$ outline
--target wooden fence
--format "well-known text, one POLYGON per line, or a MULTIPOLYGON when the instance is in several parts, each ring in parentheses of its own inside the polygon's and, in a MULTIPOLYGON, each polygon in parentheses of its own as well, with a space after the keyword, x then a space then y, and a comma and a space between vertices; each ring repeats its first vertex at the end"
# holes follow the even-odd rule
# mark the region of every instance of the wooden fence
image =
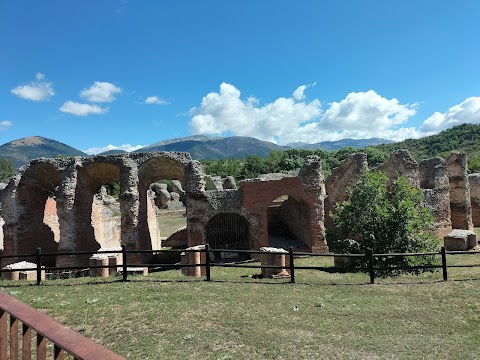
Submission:
POLYGON ((18 359, 21 354, 21 359, 28 360, 32 359, 32 348, 33 347, 37 359, 42 360, 47 359, 47 341, 53 343, 53 358, 56 360, 64 360, 64 352, 73 356, 74 359, 97 360, 95 359, 117 360, 124 359, 123 357, 59 323, 41 312, 23 303, 4 292, 0 291, 0 360, 12 359, 10 360, 18 359), (32 331, 36 332, 36 340, 33 346, 32 345, 32 331), (21 334, 19 330, 20 321, 22 323, 21 334))
MULTIPOLYGON (((265 265, 255 265, 239 263, 213 263, 209 254, 223 252, 229 253, 233 252, 254 255, 266 254, 262 251, 253 250, 212 249, 206 244, 204 249, 192 250, 128 250, 123 245, 121 251, 100 251, 94 254, 122 254, 123 261, 121 265, 109 265, 89 266, 88 269, 100 268, 121 268, 122 281, 127 281, 129 271, 132 267, 163 268, 205 267, 205 281, 212 281, 211 269, 215 267, 252 268, 265 269, 285 269, 290 272, 290 283, 295 283, 295 275, 298 270, 318 270, 329 271, 333 270, 350 271, 362 271, 369 274, 371 284, 375 284, 375 271, 398 269, 442 269, 444 282, 448 280, 448 268, 471 267, 480 267, 480 264, 462 265, 447 265, 447 255, 480 254, 480 251, 446 251, 443 246, 439 252, 419 253, 396 253, 376 254, 369 250, 362 254, 326 254, 303 252, 294 252, 292 247, 285 255, 289 260, 289 265, 285 266, 265 265), (141 264, 128 261, 130 254, 177 253, 183 252, 206 252, 205 262, 198 264, 183 264, 157 263, 141 264), (301 266, 295 265, 295 258, 306 256, 323 257, 363 258, 368 267, 341 268, 314 266, 301 266), (376 266, 376 259, 383 257, 411 257, 413 256, 439 256, 441 260, 441 265, 435 265, 388 268, 376 266)), ((21 269, 21 271, 36 271, 36 284, 40 286, 42 279, 42 271, 50 272, 69 271, 79 271, 79 267, 42 267, 43 258, 61 255, 64 256, 93 255, 92 252, 74 252, 42 253, 38 247, 35 254, 24 254, 5 256, 0 256, 0 258, 13 258, 20 259, 31 258, 35 260, 36 268, 21 269)), ((0 275, 7 272, 20 271, 17 269, 0 269, 0 275)), ((88 271, 86 268, 80 271, 88 271)))

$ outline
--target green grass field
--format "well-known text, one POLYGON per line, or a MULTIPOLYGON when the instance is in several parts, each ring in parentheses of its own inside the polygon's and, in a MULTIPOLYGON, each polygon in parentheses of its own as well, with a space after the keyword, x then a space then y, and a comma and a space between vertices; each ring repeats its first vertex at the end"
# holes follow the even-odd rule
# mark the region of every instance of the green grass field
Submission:
MULTIPOLYGON (((108 278, 98 282, 90 278, 46 281, 43 286, 31 286, 24 283, 3 282, 2 290, 47 313, 67 325, 130 359, 425 359, 480 359, 480 268, 450 269, 450 282, 441 282, 441 272, 381 280, 375 285, 368 285, 368 276, 364 274, 332 274, 314 270, 298 271, 298 284, 287 284, 288 280, 260 280, 251 276, 259 273, 259 269, 236 269, 214 268, 212 272, 213 283, 184 277, 177 271, 157 272, 146 277, 132 276, 127 283, 120 282, 118 278, 108 278)), ((480 255, 449 258, 450 263, 480 263, 480 255)), ((317 257, 297 260, 299 264, 310 265, 318 263, 317 257)))
MULTIPOLYGON (((212 269, 212 282, 182 276, 178 270, 151 273, 148 277, 131 276, 125 284, 118 277, 106 278, 86 278, 46 281, 39 287, 23 282, 0 282, 0 288, 65 324, 130 359, 480 359, 480 268, 449 268, 449 282, 443 282, 441 271, 414 276, 405 274, 396 278, 377 279, 376 285, 370 285, 368 275, 359 273, 353 274, 330 273, 314 270, 298 270, 296 276, 297 284, 289 284, 287 279, 258 279, 259 269, 236 269, 216 267, 212 269)), ((447 260, 450 265, 480 264, 480 254, 470 255, 448 255, 447 260)), ((331 265, 331 259, 319 258, 296 259, 298 265, 331 265)))

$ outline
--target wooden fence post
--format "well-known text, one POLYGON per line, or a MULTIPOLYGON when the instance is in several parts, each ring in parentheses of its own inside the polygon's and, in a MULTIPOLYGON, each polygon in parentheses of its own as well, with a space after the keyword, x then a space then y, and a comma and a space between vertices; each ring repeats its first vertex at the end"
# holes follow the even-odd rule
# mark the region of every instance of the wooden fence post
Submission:
POLYGON ((209 244, 205 244, 205 257, 206 275, 206 280, 207 282, 211 281, 211 276, 210 257, 210 253, 209 244))
POLYGON ((290 274, 290 283, 295 283, 295 275, 294 260, 293 251, 293 247, 290 247, 289 250, 289 256, 290 262, 289 266, 290 274))
POLYGON ((36 261, 37 265, 36 274, 36 285, 40 285, 41 281, 41 248, 39 247, 37 248, 36 249, 36 261))
POLYGON ((443 281, 447 281, 448 279, 447 267, 446 256, 446 250, 444 246, 442 247, 441 248, 442 268, 443 272, 443 281))
POLYGON ((373 250, 369 248, 366 250, 365 256, 366 256, 368 260, 368 264, 370 279, 370 284, 374 284, 375 282, 374 265, 374 261, 373 250))
POLYGON ((126 245, 122 244, 122 270, 123 268, 122 275, 122 279, 125 283, 127 280, 128 273, 127 268, 127 258, 126 245))

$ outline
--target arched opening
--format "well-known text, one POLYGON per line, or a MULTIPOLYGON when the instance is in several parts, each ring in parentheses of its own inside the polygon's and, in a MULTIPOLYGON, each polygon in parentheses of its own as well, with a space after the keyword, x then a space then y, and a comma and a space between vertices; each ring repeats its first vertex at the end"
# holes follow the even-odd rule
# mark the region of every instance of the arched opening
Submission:
POLYGON ((308 249, 310 233, 309 227, 310 209, 304 202, 287 195, 283 195, 274 200, 267 210, 268 226, 268 236, 269 246, 279 248, 287 249, 290 247, 297 249, 308 249))
MULTIPOLYGON (((55 197, 57 189, 61 180, 61 175, 54 165, 47 163, 36 163, 26 170, 18 186, 18 201, 21 207, 21 215, 20 215, 22 226, 18 228, 18 241, 16 251, 19 254, 28 254, 35 253, 37 247, 40 247, 44 253, 52 253, 57 252, 60 235, 55 197)), ((44 266, 55 266, 55 257, 46 257, 43 261, 44 266)))
POLYGON ((112 187, 111 184, 120 181, 120 170, 118 165, 105 162, 92 162, 79 169, 75 200, 77 235, 77 251, 96 251, 102 248, 118 248, 120 245, 120 209, 118 200, 108 194, 105 186, 112 187))
POLYGON ((246 260, 250 258, 249 254, 238 253, 233 250, 246 250, 250 248, 249 244, 249 225, 247 220, 241 215, 234 213, 222 213, 211 218, 205 226, 205 241, 209 244, 212 249, 227 249, 233 251, 221 252, 214 252, 214 262, 224 262, 241 260, 246 260))
MULTIPOLYGON (((139 168, 139 181, 138 185, 139 197, 139 235, 140 249, 154 250, 162 248, 161 242, 162 236, 169 235, 175 231, 169 227, 164 229, 163 224, 169 223, 168 213, 172 210, 183 212, 180 219, 186 219, 182 216, 185 210, 185 195, 183 189, 185 185, 185 166, 179 161, 166 157, 153 157, 144 162, 139 168)), ((178 225, 179 228, 186 224, 186 221, 172 221, 172 226, 178 225)))

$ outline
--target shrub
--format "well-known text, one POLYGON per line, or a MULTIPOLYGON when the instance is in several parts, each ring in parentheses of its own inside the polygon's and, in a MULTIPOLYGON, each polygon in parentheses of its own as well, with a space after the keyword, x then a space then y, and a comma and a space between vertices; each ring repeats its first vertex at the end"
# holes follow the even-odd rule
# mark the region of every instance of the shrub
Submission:
MULTIPOLYGON (((342 204, 336 204, 337 211, 333 216, 334 221, 341 232, 342 237, 358 240, 359 246, 352 243, 339 240, 331 242, 334 251, 341 249, 343 253, 362 253, 368 248, 372 249, 374 253, 397 253, 430 252, 435 251, 438 247, 438 241, 429 230, 433 223, 433 217, 428 208, 422 206, 422 194, 420 190, 411 187, 404 178, 400 177, 388 188, 387 183, 387 176, 380 172, 366 172, 353 187, 348 190, 349 199, 342 204)), ((376 270, 376 276, 394 276, 404 273, 411 273, 418 274, 424 271, 431 271, 431 269, 401 269, 401 267, 424 265, 436 265, 439 257, 431 256, 401 257, 381 257, 376 260, 376 267, 395 267, 388 270, 376 270)), ((366 262, 366 259, 360 258, 358 262, 366 262)))

